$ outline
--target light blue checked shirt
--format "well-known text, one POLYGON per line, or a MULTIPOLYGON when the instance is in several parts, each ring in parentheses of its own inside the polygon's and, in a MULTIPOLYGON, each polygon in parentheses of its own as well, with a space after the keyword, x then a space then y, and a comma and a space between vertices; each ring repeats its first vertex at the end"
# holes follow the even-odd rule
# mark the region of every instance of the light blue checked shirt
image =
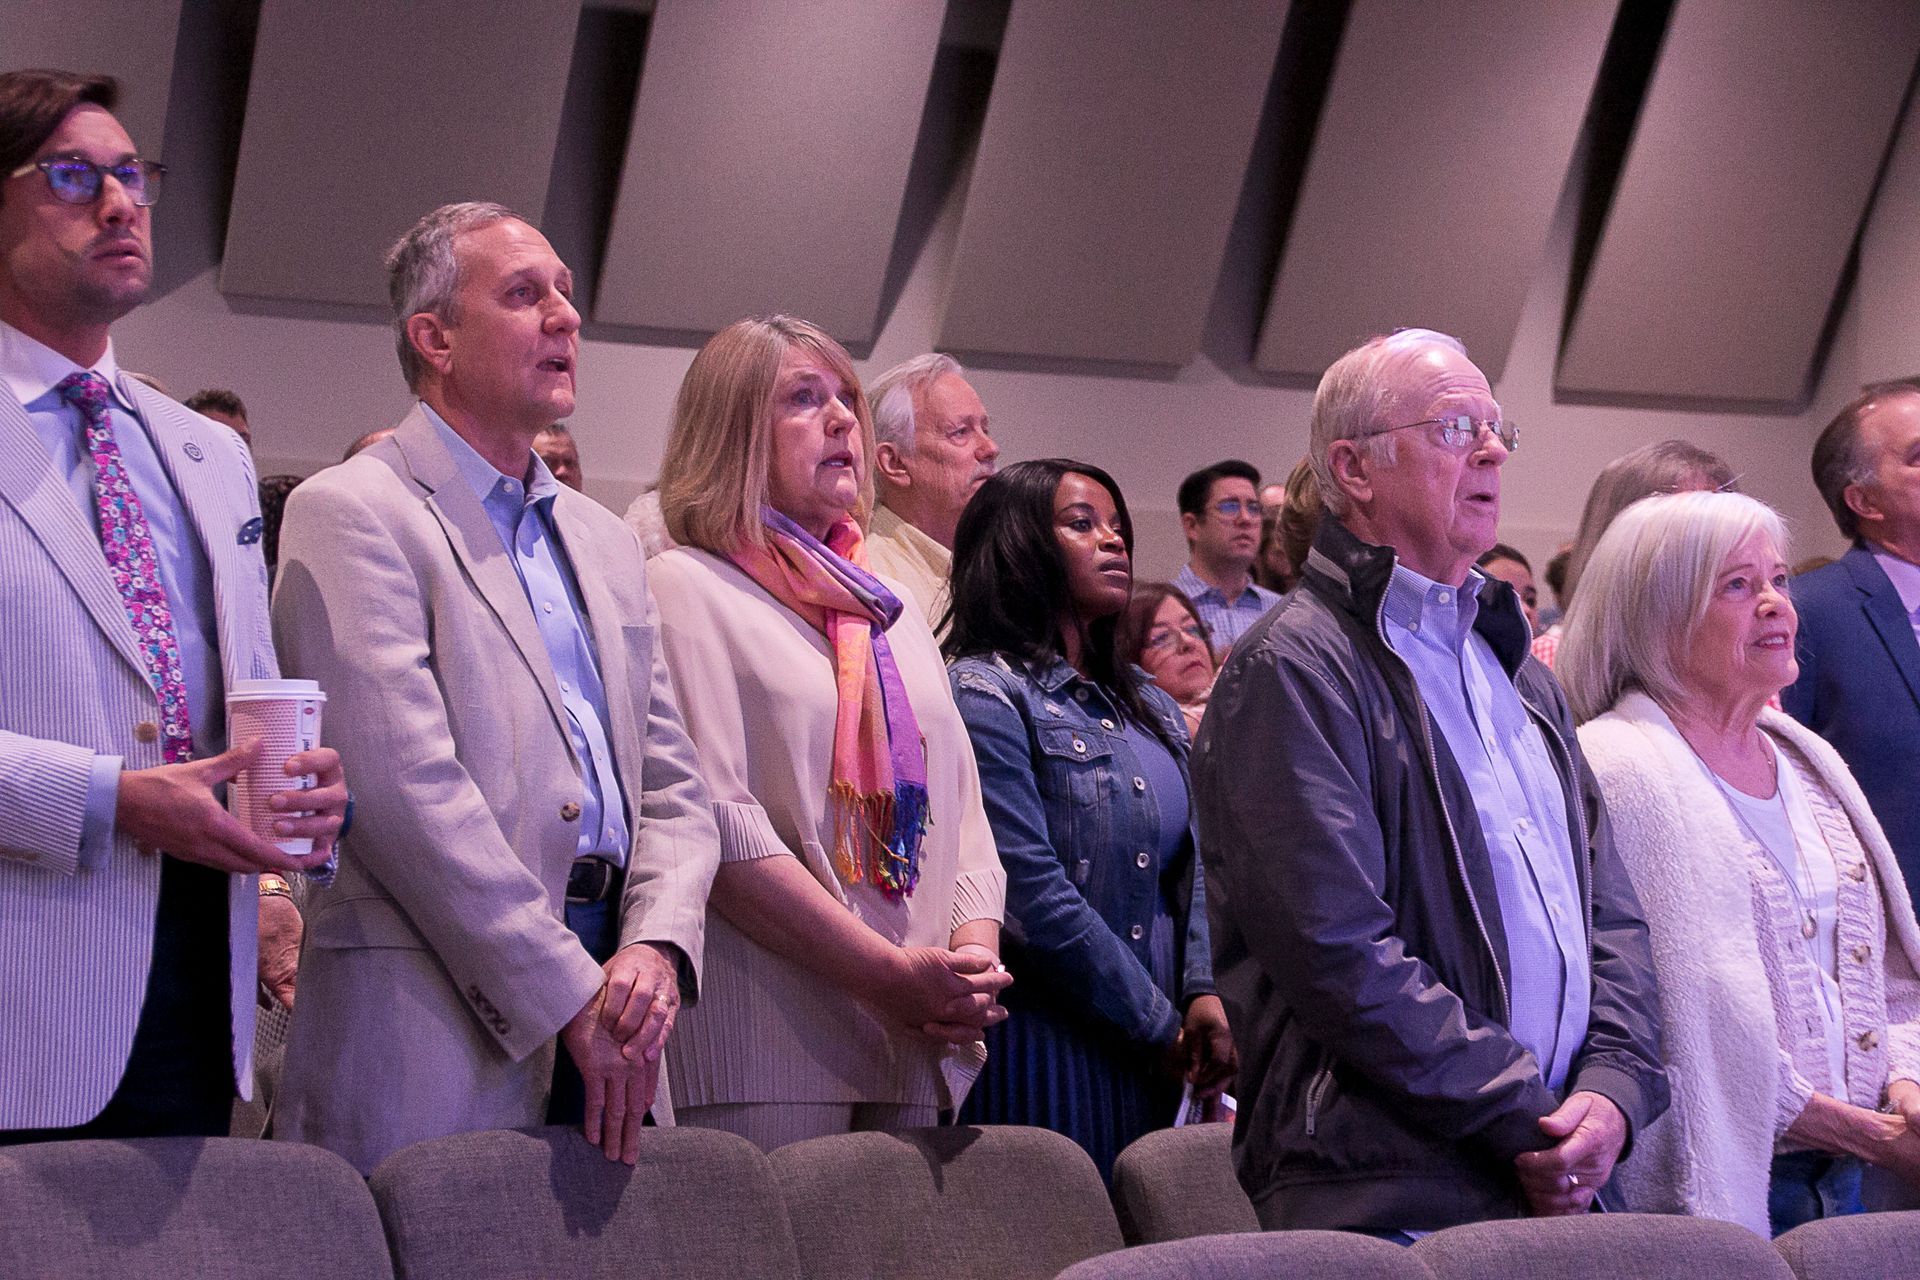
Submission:
POLYGON ((1489 852, 1508 949, 1511 1004, 1509 1029, 1515 1040, 1534 1054, 1548 1087, 1560 1090, 1587 1031, 1591 993, 1590 954, 1565 793, 1545 739, 1486 640, 1472 631, 1483 576, 1472 570, 1463 589, 1450 588, 1396 564, 1383 610, 1388 643, 1408 663, 1431 717, 1467 781, 1489 852))
POLYGON ((1211 633, 1213 649, 1216 659, 1223 659, 1241 635, 1282 599, 1280 594, 1254 584, 1251 580, 1236 599, 1229 603, 1222 591, 1201 579, 1189 564, 1183 567, 1172 582, 1193 602, 1201 621, 1205 623, 1211 633))

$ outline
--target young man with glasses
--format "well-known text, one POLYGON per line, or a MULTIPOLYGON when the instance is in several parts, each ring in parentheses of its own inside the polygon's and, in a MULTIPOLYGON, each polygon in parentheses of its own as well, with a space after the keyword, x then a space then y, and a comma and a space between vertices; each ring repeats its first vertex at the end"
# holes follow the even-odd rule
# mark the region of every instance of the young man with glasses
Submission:
POLYGON ((215 791, 254 759, 258 744, 226 742, 223 693, 236 680, 276 677, 253 467, 238 439, 117 369, 110 326, 144 299, 152 281, 150 212, 164 170, 141 158, 113 112, 116 82, 49 70, 0 74, 0 573, 11 605, 0 617, 8 677, 0 683, 0 1045, 0 1144, 51 1138, 225 1134, 236 1086, 251 1091, 259 873, 307 871, 327 863, 348 803, 338 755, 328 748, 294 756, 286 771, 316 775, 279 835, 314 838, 312 855, 290 856, 230 818, 215 791))
POLYGON ((1193 602, 1212 633, 1216 659, 1223 659, 1240 636, 1282 597, 1253 583, 1251 570, 1259 551, 1263 510, 1258 494, 1261 473, 1249 463, 1230 458, 1190 474, 1180 485, 1176 497, 1191 558, 1173 581, 1193 602))
POLYGON ((1647 934, 1557 683, 1528 653, 1528 629, 1510 587, 1473 568, 1496 538, 1501 466, 1519 438, 1457 339, 1413 329, 1363 344, 1328 369, 1313 403, 1310 462, 1326 508, 1301 585, 1238 644, 1215 685, 1192 765, 1219 987, 1242 1045, 1235 1164, 1265 1228, 1344 1228, 1398 1239, 1484 1218, 1585 1213, 1628 1141, 1666 1108, 1647 934))

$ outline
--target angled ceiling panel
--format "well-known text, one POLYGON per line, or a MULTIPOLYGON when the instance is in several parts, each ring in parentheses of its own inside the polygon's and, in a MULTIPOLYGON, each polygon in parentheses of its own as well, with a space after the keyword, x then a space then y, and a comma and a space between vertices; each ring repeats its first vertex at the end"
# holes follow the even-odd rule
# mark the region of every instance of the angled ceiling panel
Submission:
POLYGON ((1180 367, 1197 353, 1287 14, 1286 0, 1219 0, 1203 5, 1157 3, 1153 0, 1055 0, 1012 6, 968 196, 940 334, 942 348, 980 355, 1180 367))
POLYGON ((1611 4, 1492 0, 1420 5, 1397 0, 1357 0, 1350 13, 1255 354, 1255 368, 1276 375, 1315 379, 1339 355, 1370 335, 1413 324, 1458 335, 1491 379, 1500 376, 1552 218, 1613 21, 1611 4))
POLYGON ((411 0, 406 4, 357 6, 351 22, 333 5, 297 0, 263 0, 220 288, 226 295, 275 300, 385 306, 383 254, 421 214, 446 202, 496 200, 537 221, 542 218, 580 5, 576 0, 540 0, 524 5, 476 5, 463 0, 411 0))
POLYGON ((1814 6, 1795 0, 1678 0, 1626 161, 1562 351, 1555 385, 1561 395, 1736 403, 1791 410, 1803 396, 1823 328, 1920 51, 1920 6, 1909 0, 1838 0, 1814 6))
POLYGON ((845 342, 864 343, 873 338, 885 275, 946 7, 943 0, 887 0, 880 18, 871 0, 661 0, 655 9, 617 203, 595 300, 594 320, 604 324, 705 333, 746 315, 782 311, 808 318, 845 342))

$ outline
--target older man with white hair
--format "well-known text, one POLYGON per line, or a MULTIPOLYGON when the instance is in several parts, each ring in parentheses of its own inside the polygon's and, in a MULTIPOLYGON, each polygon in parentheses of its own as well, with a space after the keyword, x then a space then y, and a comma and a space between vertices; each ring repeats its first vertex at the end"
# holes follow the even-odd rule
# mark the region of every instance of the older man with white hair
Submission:
POLYGON ((905 583, 937 632, 947 604, 952 542, 959 515, 977 488, 994 473, 999 448, 992 438, 987 411, 954 358, 931 352, 895 365, 868 386, 876 437, 875 466, 879 501, 865 543, 873 569, 905 583))
POLYGON ((1327 510, 1297 590, 1246 633, 1218 679, 1193 762, 1218 985, 1242 1044, 1235 1165, 1265 1227, 1353 1229, 1399 1240, 1472 1220, 1587 1211, 1631 1136, 1666 1108, 1646 927, 1610 836, 1560 688, 1528 652, 1528 629, 1511 589, 1473 566, 1495 539, 1501 466, 1519 440, 1459 341, 1429 330, 1404 330, 1349 351, 1325 373, 1312 410, 1310 461, 1327 510))

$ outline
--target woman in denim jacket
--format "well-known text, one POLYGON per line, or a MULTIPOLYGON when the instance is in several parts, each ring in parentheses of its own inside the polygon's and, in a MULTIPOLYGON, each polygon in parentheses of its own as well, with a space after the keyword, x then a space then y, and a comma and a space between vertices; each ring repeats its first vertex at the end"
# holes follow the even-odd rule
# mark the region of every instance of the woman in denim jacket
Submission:
POLYGON ((1133 1138, 1172 1123, 1183 1078, 1203 1097, 1217 1095, 1230 1079, 1236 1062, 1223 1006, 1214 993, 1203 890, 1186 768, 1187 736, 1177 705, 1137 668, 1116 662, 1113 632, 1131 593, 1131 533, 1120 491, 1104 470, 1055 458, 1014 465, 987 481, 969 503, 956 529, 948 654, 955 697, 976 752, 985 805, 1008 881, 1003 957, 1017 979, 1005 999, 1009 1020, 987 1031, 988 1063, 961 1114, 967 1123, 1021 1123, 1053 1129, 1081 1143, 1106 1177, 1116 1156, 1133 1138))

